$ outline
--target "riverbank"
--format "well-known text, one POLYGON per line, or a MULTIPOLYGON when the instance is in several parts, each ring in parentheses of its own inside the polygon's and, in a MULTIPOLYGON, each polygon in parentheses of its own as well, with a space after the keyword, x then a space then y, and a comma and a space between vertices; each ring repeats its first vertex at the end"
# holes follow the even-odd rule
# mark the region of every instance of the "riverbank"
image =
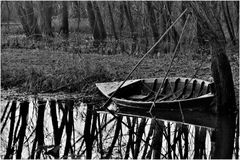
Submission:
MULTIPOLYGON (((133 56, 125 54, 105 55, 94 53, 73 53, 54 50, 32 49, 2 49, 1 58, 1 83, 2 89, 8 90, 6 89, 16 88, 17 93, 25 93, 29 94, 61 92, 68 93, 82 93, 89 95, 96 92, 95 83, 100 82, 123 80, 139 60, 140 60, 141 56, 133 56)), ((211 56, 208 52, 202 55, 190 52, 179 52, 175 59, 168 76, 187 77, 194 77, 206 80, 211 80, 211 56)), ((150 56, 146 58, 132 75, 130 79, 140 78, 159 77, 164 76, 169 66, 172 55, 170 54, 161 54, 158 58, 150 56)), ((227 52, 232 69, 236 95, 238 95, 239 86, 239 58, 232 47, 227 52)))

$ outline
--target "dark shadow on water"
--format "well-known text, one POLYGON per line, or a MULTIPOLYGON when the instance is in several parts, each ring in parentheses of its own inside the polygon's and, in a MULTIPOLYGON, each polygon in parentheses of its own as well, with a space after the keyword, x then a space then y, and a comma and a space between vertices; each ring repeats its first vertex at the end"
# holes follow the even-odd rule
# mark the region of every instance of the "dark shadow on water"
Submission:
MULTIPOLYGON (((222 159, 228 159, 232 158, 232 156, 234 148, 234 139, 236 132, 238 132, 240 131, 237 131, 237 127, 240 127, 236 125, 236 114, 232 113, 227 115, 218 116, 217 127, 215 130, 215 140, 216 142, 215 153, 213 157, 213 158, 222 159)), ((237 157, 239 156, 237 155, 236 155, 237 157)))
POLYGON ((196 126, 200 126, 208 128, 216 128, 217 126, 217 117, 215 114, 207 113, 209 112, 193 111, 188 111, 190 110, 183 111, 183 114, 181 114, 180 110, 165 110, 157 111, 159 110, 154 110, 150 113, 146 111, 140 111, 142 110, 128 108, 126 109, 123 108, 119 113, 121 115, 131 116, 142 117, 155 118, 161 120, 173 121, 174 122, 186 124, 191 124, 196 126))

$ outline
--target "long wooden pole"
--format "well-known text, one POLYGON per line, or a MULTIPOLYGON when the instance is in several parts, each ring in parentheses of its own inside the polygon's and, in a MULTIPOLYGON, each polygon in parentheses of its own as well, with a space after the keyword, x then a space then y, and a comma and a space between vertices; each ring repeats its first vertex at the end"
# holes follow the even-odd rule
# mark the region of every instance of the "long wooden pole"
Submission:
MULTIPOLYGON (((161 85, 158 90, 156 95, 155 96, 154 100, 149 111, 151 114, 151 112, 153 108, 154 106, 155 108, 155 103, 158 97, 158 96, 160 93, 162 86, 163 85, 166 78, 167 77, 172 65, 173 61, 175 57, 179 46, 183 35, 183 33, 185 29, 187 23, 190 16, 191 15, 188 15, 184 25, 179 39, 174 51, 173 56, 167 71, 165 75, 162 83, 161 84, 161 85)), ((180 106, 181 115, 182 115, 182 111, 180 106)))
POLYGON ((144 55, 139 61, 133 68, 129 74, 128 74, 123 82, 119 86, 116 90, 108 99, 103 106, 103 108, 105 108, 106 109, 109 104, 110 104, 113 97, 117 92, 129 78, 136 69, 145 58, 158 44, 170 30, 178 21, 187 11, 187 10, 186 8, 172 24, 163 34, 159 39, 144 55))

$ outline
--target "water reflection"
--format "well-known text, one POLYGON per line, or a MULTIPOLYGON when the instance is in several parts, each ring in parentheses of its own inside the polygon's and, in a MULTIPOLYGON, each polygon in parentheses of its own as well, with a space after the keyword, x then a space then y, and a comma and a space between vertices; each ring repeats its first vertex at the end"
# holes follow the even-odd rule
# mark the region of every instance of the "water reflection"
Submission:
POLYGON ((184 111, 182 116, 178 111, 165 111, 149 113, 133 110, 121 110, 118 114, 114 115, 104 112, 97 112, 97 105, 89 104, 88 105, 72 100, 49 100, 45 101, 41 100, 33 100, 29 102, 12 100, 6 103, 4 107, 1 111, 2 115, 1 120, 2 125, 1 132, 1 158, 81 158, 96 159, 103 158, 107 159, 111 158, 132 159, 157 159, 162 158, 166 159, 189 158, 204 159, 217 158, 238 158, 239 152, 239 127, 236 123, 236 114, 225 116, 217 116, 209 113, 184 111))

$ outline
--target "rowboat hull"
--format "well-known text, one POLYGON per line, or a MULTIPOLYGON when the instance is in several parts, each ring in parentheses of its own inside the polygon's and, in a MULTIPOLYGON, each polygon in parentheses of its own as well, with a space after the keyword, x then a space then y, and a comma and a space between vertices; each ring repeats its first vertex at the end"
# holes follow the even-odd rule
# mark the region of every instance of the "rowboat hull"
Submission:
MULTIPOLYGON (((140 110, 147 111, 153 106, 153 109, 157 111, 162 110, 180 110, 178 109, 193 111, 201 111, 210 110, 214 104, 214 91, 212 83, 202 80, 198 79, 182 78, 175 77, 166 79, 163 83, 164 78, 158 78, 142 79, 132 80, 126 81, 122 87, 115 93, 112 99, 121 111, 128 108, 140 110), (161 86, 161 91, 158 97, 154 103, 155 96, 157 91, 161 86)), ((106 83, 97 83, 96 85, 101 92, 108 98, 115 92, 118 87, 122 82, 110 82, 106 83)))

